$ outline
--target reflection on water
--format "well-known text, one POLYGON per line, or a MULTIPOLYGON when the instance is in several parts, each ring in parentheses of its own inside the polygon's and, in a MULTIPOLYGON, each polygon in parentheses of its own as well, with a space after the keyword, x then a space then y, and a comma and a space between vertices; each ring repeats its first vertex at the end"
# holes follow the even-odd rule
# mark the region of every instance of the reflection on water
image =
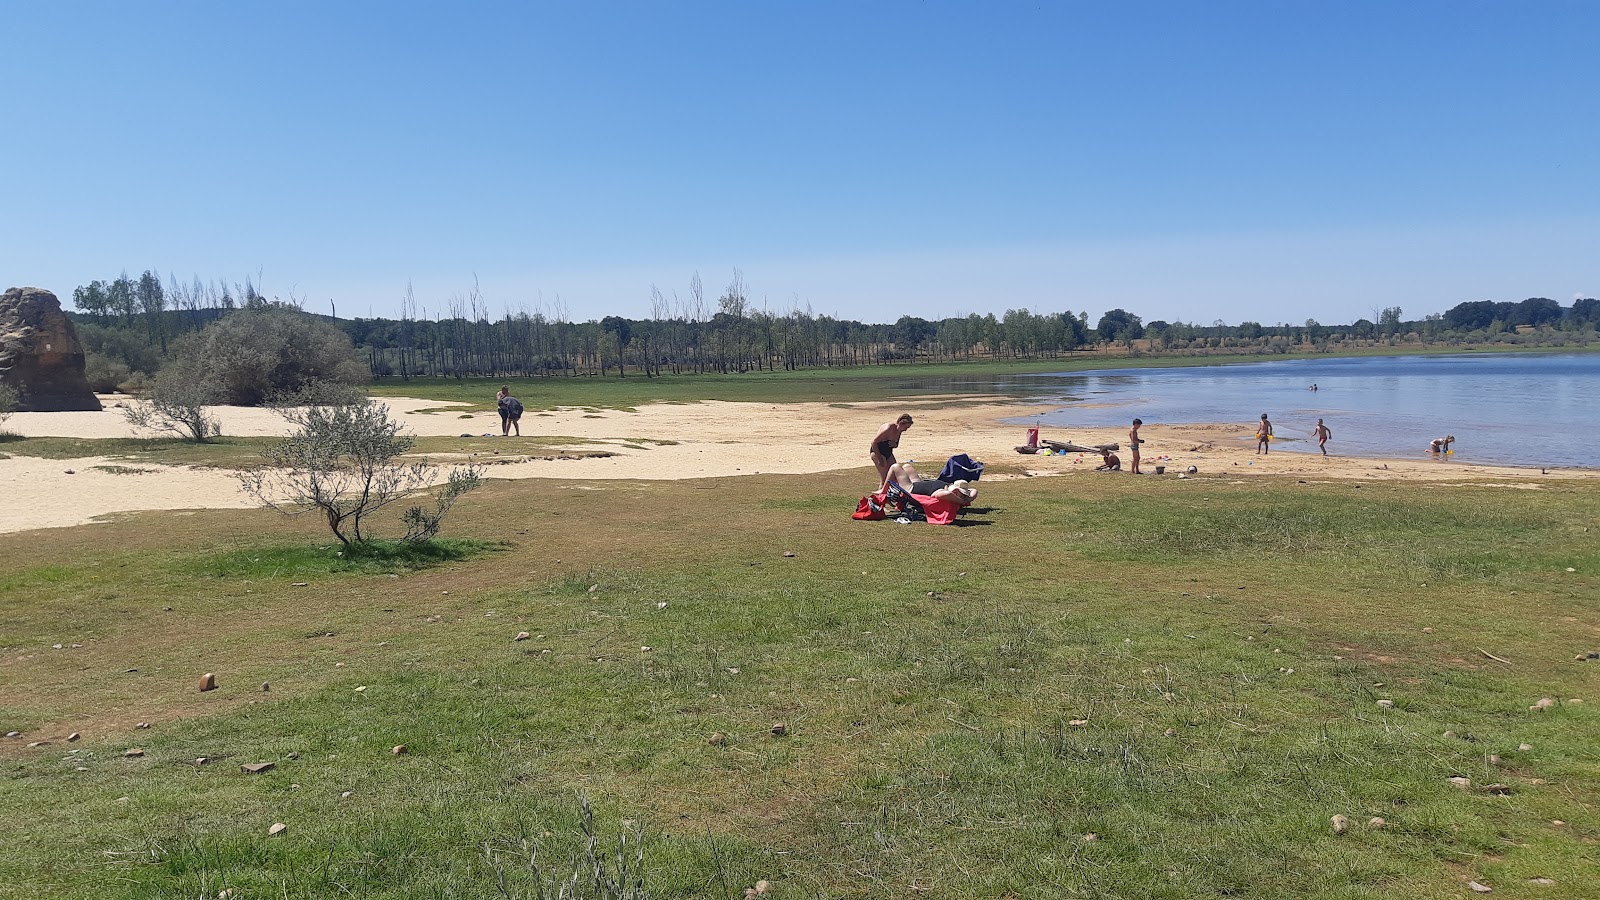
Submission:
POLYGON ((1328 448, 1335 454, 1392 458, 1426 456, 1428 441, 1448 433, 1457 436, 1454 460, 1531 466, 1593 467, 1588 444, 1600 421, 1600 354, 1463 354, 1459 355, 1285 360, 1222 366, 1107 370, 1092 372, 984 377, 907 378, 902 384, 906 393, 1002 394, 1062 404, 1062 409, 1044 416, 1043 424, 1061 429, 1123 425, 1136 416, 1150 424, 1238 422, 1240 438, 1248 442, 1261 412, 1271 415, 1278 437, 1273 449, 1317 452, 1310 431, 1321 416, 1335 434, 1328 448))

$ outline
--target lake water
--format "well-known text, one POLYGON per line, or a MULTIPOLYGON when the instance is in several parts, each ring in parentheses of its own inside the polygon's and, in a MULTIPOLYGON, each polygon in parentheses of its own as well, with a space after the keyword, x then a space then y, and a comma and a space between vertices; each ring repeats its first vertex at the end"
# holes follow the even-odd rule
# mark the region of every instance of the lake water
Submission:
POLYGON ((973 380, 941 379, 945 390, 1004 393, 1061 404, 1061 409, 1043 416, 1043 426, 1070 434, 1071 427, 1124 426, 1137 416, 1149 424, 1237 422, 1247 444, 1261 413, 1268 413, 1275 428, 1274 451, 1318 452, 1310 431, 1321 416, 1334 433, 1331 454, 1388 458, 1426 458, 1430 439, 1455 434, 1453 461, 1551 467, 1597 467, 1593 446, 1600 423, 1600 354, 1511 354, 1507 353, 1282 360, 1222 366, 1124 369, 973 380))

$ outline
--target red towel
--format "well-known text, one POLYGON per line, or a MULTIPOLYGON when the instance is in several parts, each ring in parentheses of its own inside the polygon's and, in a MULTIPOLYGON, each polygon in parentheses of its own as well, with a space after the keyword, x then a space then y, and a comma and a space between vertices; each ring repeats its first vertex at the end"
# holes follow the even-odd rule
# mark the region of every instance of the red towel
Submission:
MULTIPOLYGON (((951 498, 937 498, 930 495, 913 495, 913 499, 920 503, 930 524, 945 525, 954 523, 962 507, 951 498)), ((884 510, 885 492, 880 491, 861 499, 851 518, 858 520, 880 520, 888 517, 884 510), (870 501, 876 502, 878 508, 874 509, 870 501)))

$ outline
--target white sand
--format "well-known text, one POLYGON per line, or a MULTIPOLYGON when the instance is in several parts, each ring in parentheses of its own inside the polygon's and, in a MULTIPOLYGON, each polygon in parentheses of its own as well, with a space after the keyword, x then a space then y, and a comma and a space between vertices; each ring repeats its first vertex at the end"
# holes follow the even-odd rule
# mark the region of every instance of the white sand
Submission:
MULTIPOLYGON (((868 466, 867 447, 880 424, 910 410, 918 420, 902 441, 900 456, 925 463, 925 475, 935 475, 947 457, 963 451, 985 461, 1019 464, 1032 475, 1131 476, 1093 473, 1096 456, 1019 456, 1012 448, 1023 441, 1025 427, 999 421, 1040 411, 1028 405, 936 398, 905 402, 856 404, 843 408, 820 402, 778 405, 713 401, 691 404, 652 404, 631 412, 564 409, 548 415, 529 411, 521 421, 524 435, 572 437, 571 448, 617 453, 610 458, 531 460, 550 451, 519 446, 517 438, 505 438, 499 454, 479 454, 490 478, 677 479, 772 473, 801 474, 868 466)), ((230 472, 199 467, 174 467, 106 458, 51 460, 14 456, 0 460, 0 532, 84 524, 119 511, 250 507, 230 472), (147 469, 141 474, 112 474, 93 467, 111 465, 147 469)), ((1309 480, 1424 480, 1445 484, 1494 482, 1533 486, 1550 479, 1600 477, 1600 472, 1581 470, 1540 475, 1539 471, 1430 460, 1374 460, 1282 452, 1256 457, 1251 424, 1145 426, 1144 470, 1164 464, 1169 478, 1185 466, 1197 465, 1201 477, 1295 476, 1309 480)), ((106 412, 16 413, 6 427, 22 435, 92 438, 135 436, 110 396, 106 412)), ((416 435, 498 434, 498 414, 489 411, 463 418, 441 401, 392 398, 383 401, 416 435)), ((227 436, 268 436, 286 433, 284 420, 266 409, 223 407, 215 410, 227 436)), ((1126 430, 1120 429, 1045 429, 1044 437, 1084 444, 1126 441, 1126 430)), ((862 492, 875 487, 871 472, 862 474, 862 492)), ((1121 454, 1125 468, 1131 459, 1125 448, 1121 454)))

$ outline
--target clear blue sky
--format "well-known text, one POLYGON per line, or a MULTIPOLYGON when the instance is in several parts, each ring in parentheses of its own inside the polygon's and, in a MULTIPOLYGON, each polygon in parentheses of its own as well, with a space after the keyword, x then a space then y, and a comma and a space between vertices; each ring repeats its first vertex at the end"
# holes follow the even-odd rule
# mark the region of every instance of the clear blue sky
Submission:
POLYGON ((1468 300, 1600 294, 1600 2, 776 3, 35 2, 0 0, 6 71, 0 82, 0 285, 40 285, 68 298, 76 284, 144 270, 238 281, 259 275, 264 292, 344 315, 394 314, 408 284, 432 313, 478 284, 491 310, 563 306, 570 318, 648 314, 650 285, 681 296, 698 270, 713 301, 739 266, 757 302, 875 321, 976 312, 1130 309, 1147 320, 1349 321, 1394 304, 1416 317, 1468 300))

